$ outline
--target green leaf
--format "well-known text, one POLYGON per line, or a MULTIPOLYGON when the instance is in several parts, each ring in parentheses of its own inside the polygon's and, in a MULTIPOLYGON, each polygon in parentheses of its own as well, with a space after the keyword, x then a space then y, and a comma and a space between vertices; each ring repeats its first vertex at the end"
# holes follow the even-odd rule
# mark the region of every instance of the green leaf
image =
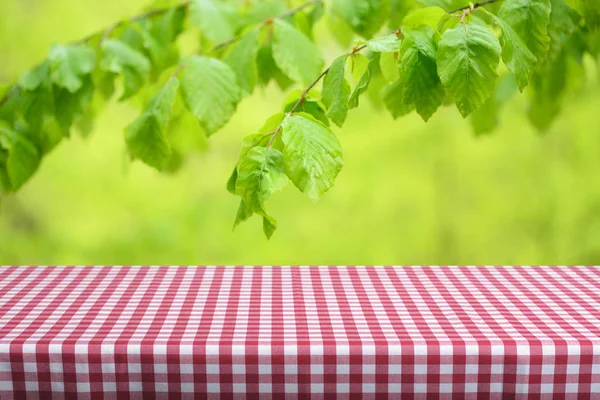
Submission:
MULTIPOLYGON (((295 109, 295 112, 304 112, 310 114, 327 126, 331 125, 326 114, 326 108, 321 100, 320 93, 313 90, 306 95, 295 109)), ((286 113, 292 112, 291 111, 301 98, 303 91, 298 89, 288 95, 284 103, 283 111, 286 113)))
POLYGON ((276 149, 264 147, 252 147, 238 165, 237 170, 236 191, 242 198, 249 210, 264 217, 268 216, 265 205, 266 202, 274 192, 281 190, 287 183, 288 179, 285 174, 284 165, 284 158, 282 153, 276 149))
POLYGON ((378 68, 379 57, 379 53, 370 53, 368 60, 369 62, 367 68, 360 79, 357 85, 354 89, 350 97, 349 102, 349 108, 352 109, 358 107, 359 103, 359 97, 367 90, 371 80, 372 75, 378 68))
POLYGON ((17 191, 34 173, 38 168, 40 161, 40 155, 38 150, 30 140, 22 134, 16 131, 6 128, 0 126, 0 147, 8 153, 6 159, 3 163, 6 170, 7 176, 10 183, 10 191, 17 191))
POLYGON ((186 13, 185 7, 177 7, 170 9, 162 14, 138 23, 139 26, 137 30, 142 38, 142 44, 145 50, 152 62, 153 77, 157 77, 159 73, 178 62, 179 58, 179 52, 175 44, 177 38, 183 29, 186 13))
POLYGON ((332 12, 340 17, 358 34, 369 39, 380 30, 388 17, 390 9, 390 0, 333 0, 332 5, 332 12))
POLYGON ((393 118, 396 119, 409 113, 415 109, 415 105, 412 103, 407 104, 405 101, 405 86, 403 81, 399 80, 392 84, 384 87, 381 90, 380 96, 386 109, 390 112, 393 118))
POLYGON ((314 202, 333 186, 335 179, 343 167, 341 146, 337 138, 330 129, 306 113, 299 113, 287 117, 283 122, 283 132, 285 172, 299 190, 307 195, 314 202))
POLYGON ((567 4, 585 18, 586 26, 592 30, 597 30, 600 26, 600 2, 597 0, 564 0, 567 4))
POLYGON ((403 32, 405 36, 402 45, 400 60, 400 79, 404 86, 405 103, 415 105, 416 110, 425 122, 431 117, 442 103, 445 95, 444 89, 437 73, 436 56, 437 50, 436 45, 431 35, 422 31, 405 29, 403 32))
MULTIPOLYGON (((245 221, 247 220, 254 214, 253 211, 248 208, 243 200, 240 200, 240 204, 237 211, 236 216, 234 223, 234 229, 240 224, 245 221)), ((236 169, 236 176, 237 174, 237 167, 236 169)))
POLYGON ((86 109, 91 103, 94 91, 94 86, 91 77, 86 77, 83 81, 83 85, 80 90, 74 93, 69 92, 67 89, 59 89, 54 91, 54 107, 55 117, 60 127, 64 130, 67 135, 71 128, 71 127, 78 117, 82 115, 86 109))
POLYGON ((436 32, 440 21, 443 17, 447 15, 446 11, 440 7, 434 6, 418 9, 414 10, 404 17, 402 25, 403 29, 413 29, 425 26, 432 28, 436 32))
POLYGON ((379 65, 381 72, 384 77, 386 81, 392 83, 399 79, 400 76, 399 71, 398 57, 399 59, 398 53, 382 53, 380 56, 380 61, 379 65))
POLYGON ((268 1, 264 1, 252 3, 244 16, 244 26, 248 26, 260 23, 269 18, 274 18, 281 15, 287 11, 287 7, 284 1, 280 0, 272 0, 268 1))
POLYGON ((550 16, 550 22, 548 26, 548 34, 550 38, 550 47, 546 61, 552 62, 572 40, 577 37, 576 33, 579 29, 580 21, 581 17, 574 10, 570 8, 561 0, 551 0, 552 10, 550 16))
POLYGON ((237 179, 237 163, 231 174, 229 179, 228 179, 226 187, 228 191, 232 194, 236 195, 236 189, 235 187, 237 179))
POLYGON ((464 118, 484 103, 493 91, 495 82, 498 75, 496 71, 500 59, 501 47, 497 39, 487 27, 473 23, 459 24, 459 25, 445 31, 438 45, 437 61, 438 73, 442 83, 449 93, 455 99, 457 106, 464 118))
POLYGON ((268 239, 270 239, 276 229, 277 225, 276 220, 271 217, 267 216, 266 216, 264 217, 263 218, 263 231, 267 238, 268 239))
POLYGON ((354 33, 352 29, 341 17, 336 14, 332 13, 327 13, 326 17, 326 21, 328 30, 335 40, 342 48, 346 48, 351 46, 354 38, 354 33))
POLYGON ((534 75, 531 82, 530 90, 530 103, 528 113, 529 120, 535 126, 539 132, 544 132, 550 127, 560 112, 565 89, 567 85, 567 72, 566 55, 563 50, 552 62, 544 64, 543 68, 534 75))
POLYGON ((389 28, 394 30, 399 28, 403 22, 403 18, 410 12, 419 6, 416 0, 390 0, 391 5, 390 14, 388 24, 389 28))
POLYGON ((345 71, 346 55, 337 58, 331 65, 324 79, 323 88, 322 99, 327 109, 327 115, 337 126, 342 127, 347 115, 349 106, 348 104, 351 92, 350 86, 348 82, 345 78, 345 71))
POLYGON ((551 38, 548 36, 547 29, 550 19, 551 5, 549 0, 505 0, 499 11, 499 17, 512 27, 518 36, 522 38, 527 47, 537 59, 538 63, 541 63, 547 55, 551 38))
POLYGON ((168 164, 172 155, 172 150, 167 137, 166 131, 172 115, 172 109, 176 98, 179 82, 176 78, 171 78, 155 95, 150 101, 141 116, 127 128, 125 138, 129 151, 132 156, 141 160, 150 166, 160 170, 164 169, 168 164))
MULTIPOLYGON (((282 113, 277 113, 269 118, 261 128, 258 133, 246 136, 242 142, 242 148, 240 152, 239 159, 240 161, 244 159, 249 151, 254 147, 260 146, 261 147, 267 147, 271 140, 272 136, 271 134, 276 130, 283 120, 285 115, 282 113)), ((237 170, 237 163, 227 183, 227 190, 234 195, 239 194, 236 192, 237 170)), ((279 134, 272 143, 272 148, 279 150, 283 150, 283 143, 279 134)))
POLYGON ((217 0, 192 0, 190 9, 192 22, 198 27, 206 38, 213 42, 221 42, 235 38, 235 29, 233 19, 235 16, 235 11, 231 9, 231 5, 217 0))
POLYGON ((257 79, 257 65, 256 61, 258 49, 258 40, 259 34, 258 30, 254 29, 245 34, 233 47, 224 59, 225 63, 227 63, 235 73, 243 96, 249 96, 254 90, 257 79))
POLYGON ((272 50, 273 59, 279 68, 290 78, 307 86, 313 82, 321 72, 323 68, 324 62, 316 46, 302 33, 288 23, 281 20, 275 20, 273 37, 272 50))
POLYGON ((93 70, 95 65, 95 52, 87 46, 83 45, 55 45, 51 47, 48 57, 50 72, 53 81, 57 86, 65 88, 73 93, 79 90, 83 85, 83 77, 90 74, 93 70))
POLYGON ((45 61, 34 68, 30 71, 23 74, 19 80, 19 85, 24 89, 29 91, 33 91, 35 90, 50 79, 50 75, 49 62, 45 61))
POLYGON ((520 91, 522 92, 529 82, 537 59, 534 54, 530 51, 521 38, 513 29, 511 26, 500 18, 488 12, 492 17, 503 33, 500 40, 502 48, 502 57, 508 69, 515 74, 520 91))
POLYGON ((124 90, 120 100, 124 100, 130 97, 139 91, 148 77, 151 67, 150 61, 141 53, 127 44, 121 41, 113 39, 107 39, 102 42, 101 48, 102 50, 102 57, 100 61, 100 67, 102 70, 116 74, 121 74, 123 78, 124 90))
POLYGON ((241 98, 241 91, 237 83, 235 74, 228 65, 221 61, 213 58, 197 57, 189 57, 186 62, 186 66, 181 75, 181 91, 186 106, 197 118, 209 136, 225 125, 234 113, 241 98))
POLYGON ((471 122, 475 135, 481 135, 492 132, 497 126, 499 122, 501 107, 517 92, 518 88, 515 76, 506 72, 498 81, 493 95, 485 101, 483 105, 472 113, 470 117, 471 122))
POLYGON ((376 39, 371 40, 366 43, 368 49, 373 52, 383 52, 381 53, 390 52, 397 52, 400 50, 401 42, 398 37, 394 34, 390 34, 376 39))
POLYGON ((258 76, 258 81, 262 86, 266 86, 271 80, 275 80, 275 81, 281 90, 285 90, 294 83, 294 82, 279 69, 273 58, 272 47, 272 40, 259 48, 256 59, 258 76))

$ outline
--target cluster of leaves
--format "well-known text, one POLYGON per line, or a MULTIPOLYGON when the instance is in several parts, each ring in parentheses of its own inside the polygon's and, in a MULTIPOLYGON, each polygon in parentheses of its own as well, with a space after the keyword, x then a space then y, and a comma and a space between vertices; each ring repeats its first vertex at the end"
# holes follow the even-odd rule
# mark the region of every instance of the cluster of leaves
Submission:
POLYGON ((531 99, 528 114, 533 125, 544 131, 558 113, 567 88, 574 86, 571 76, 581 76, 584 54, 600 57, 600 3, 596 0, 488 0, 467 6, 460 0, 334 0, 326 4, 318 0, 292 6, 282 0, 246 1, 192 0, 181 5, 162 0, 149 11, 133 19, 121 22, 78 43, 52 46, 46 60, 22 76, 17 85, 9 88, 0 103, 0 182, 3 192, 15 192, 36 172, 42 157, 75 128, 87 135, 97 110, 120 89, 119 101, 148 98, 139 117, 124 130, 129 155, 161 171, 172 171, 182 162, 181 135, 174 133, 183 120, 194 116, 197 130, 186 134, 208 137, 227 124, 240 102, 257 88, 275 82, 283 91, 296 84, 302 87, 291 92, 281 109, 255 133, 244 138, 239 158, 226 188, 240 199, 235 226, 256 214, 263 219, 263 230, 269 238, 276 228, 276 221, 267 211, 266 202, 290 181, 312 200, 316 200, 332 187, 343 165, 341 145, 332 126, 343 127, 349 110, 358 107, 362 94, 381 104, 396 118, 415 111, 426 121, 442 106, 454 104, 464 117, 470 116, 476 134, 490 132, 497 125, 501 107, 519 90, 531 99), (354 41, 352 50, 333 60, 328 69, 314 41, 313 26, 324 16, 338 42, 346 46, 354 41), (177 39, 187 29, 197 33, 201 50, 197 55, 180 56, 177 39), (376 36, 389 28, 394 32, 376 36))

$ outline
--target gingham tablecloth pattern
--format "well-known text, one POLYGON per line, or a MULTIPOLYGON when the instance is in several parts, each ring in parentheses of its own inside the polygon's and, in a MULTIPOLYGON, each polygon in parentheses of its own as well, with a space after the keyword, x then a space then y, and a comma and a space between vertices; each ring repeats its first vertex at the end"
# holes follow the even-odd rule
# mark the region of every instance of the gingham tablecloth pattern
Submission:
POLYGON ((592 267, 6 267, 0 269, 0 399, 125 398, 139 399, 216 398, 400 398, 399 394, 411 398, 544 398, 600 398, 600 269, 592 267))

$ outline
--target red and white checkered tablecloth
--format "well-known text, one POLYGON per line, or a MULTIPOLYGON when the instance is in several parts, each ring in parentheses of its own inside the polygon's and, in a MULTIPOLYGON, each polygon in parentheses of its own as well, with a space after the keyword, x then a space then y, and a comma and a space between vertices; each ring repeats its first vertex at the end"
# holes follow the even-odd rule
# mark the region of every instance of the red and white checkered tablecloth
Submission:
POLYGON ((399 398, 482 398, 600 398, 600 268, 588 267, 6 267, 0 269, 0 399, 125 398, 139 399, 216 398, 399 398))

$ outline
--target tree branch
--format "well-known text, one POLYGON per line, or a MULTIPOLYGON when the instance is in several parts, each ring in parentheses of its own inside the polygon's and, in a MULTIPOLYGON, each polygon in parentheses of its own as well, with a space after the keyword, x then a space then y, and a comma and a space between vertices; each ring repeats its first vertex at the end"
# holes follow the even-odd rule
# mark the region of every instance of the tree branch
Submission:
MULTIPOLYGON (((292 115, 300 105, 303 103, 311 89, 315 86, 326 76, 330 69, 330 67, 328 67, 302 92, 298 100, 290 110, 287 115, 292 115)), ((280 125, 270 134, 272 135, 267 148, 271 148, 276 136, 280 132, 282 128, 282 124, 278 124, 280 125)), ((368 46, 364 44, 354 48, 351 52, 347 53, 347 56, 352 56, 357 53, 358 53, 368 46)), ((396 34, 396 35, 400 33, 400 28, 392 33, 396 34)))
POLYGON ((474 10, 485 5, 493 3, 500 0, 484 0, 479 2, 465 6, 461 7, 448 11, 447 12, 448 14, 452 14, 458 12, 470 9, 474 10))
MULTIPOLYGON (((84 44, 98 35, 102 34, 102 41, 106 38, 116 29, 121 25, 127 22, 137 22, 163 14, 173 9, 187 8, 191 3, 191 0, 188 0, 174 7, 150 10, 127 19, 121 20, 111 25, 100 31, 96 32, 81 39, 70 43, 73 44, 84 44)), ((303 4, 282 14, 275 18, 286 18, 294 15, 308 7, 322 3, 324 0, 310 0, 303 4)), ((20 89, 19 83, 15 83, 11 89, 0 99, 0 108, 4 106, 12 96, 16 94, 20 89)), ((239 38, 233 38, 217 44, 209 51, 213 52, 226 47, 236 42, 239 38)), ((178 75, 185 67, 182 63, 175 72, 174 76, 178 75)))

